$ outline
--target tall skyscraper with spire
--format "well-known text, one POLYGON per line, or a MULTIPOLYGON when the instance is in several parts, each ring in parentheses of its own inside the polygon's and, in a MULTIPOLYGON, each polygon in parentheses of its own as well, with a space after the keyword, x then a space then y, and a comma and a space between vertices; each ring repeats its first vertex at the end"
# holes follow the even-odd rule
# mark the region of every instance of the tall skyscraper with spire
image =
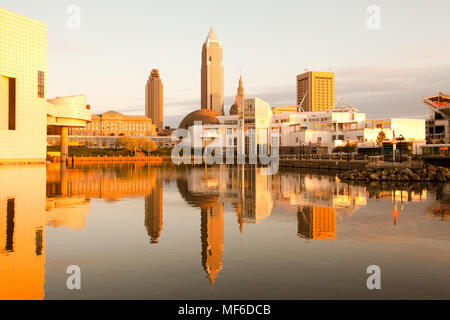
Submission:
POLYGON ((145 115, 150 118, 151 118, 156 127, 158 133, 163 130, 163 85, 159 74, 158 69, 153 69, 149 78, 146 85, 146 104, 145 115))
POLYGON ((224 78, 223 55, 223 50, 222 45, 212 26, 202 48, 201 84, 201 108, 215 111, 220 114, 224 114, 224 78))

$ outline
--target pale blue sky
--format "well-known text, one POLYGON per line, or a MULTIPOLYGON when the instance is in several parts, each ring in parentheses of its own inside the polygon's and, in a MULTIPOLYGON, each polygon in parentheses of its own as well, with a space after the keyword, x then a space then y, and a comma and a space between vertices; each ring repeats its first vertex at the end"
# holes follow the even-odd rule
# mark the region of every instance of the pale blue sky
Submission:
POLYGON ((126 1, 86 0, 0 0, 0 6, 48 23, 48 96, 86 93, 94 113, 112 109, 129 114, 144 114, 144 86, 152 68, 159 68, 164 85, 165 121, 174 127, 187 112, 198 109, 200 102, 200 80, 201 46, 212 25, 224 46, 225 86, 225 111, 232 104, 241 69, 247 96, 259 96, 273 105, 295 105, 295 77, 306 68, 321 71, 333 70, 336 74, 336 91, 337 101, 341 97, 371 117, 424 117, 427 111, 420 98, 441 91, 450 92, 450 20, 450 0, 409 1, 362 0, 268 1, 264 0, 190 1, 174 1, 130 0, 126 1), (69 30, 66 26, 68 15, 65 10, 71 5, 78 5, 81 9, 81 30, 69 30), (381 30, 369 30, 366 26, 368 15, 366 11, 369 5, 378 5, 381 10, 381 30))

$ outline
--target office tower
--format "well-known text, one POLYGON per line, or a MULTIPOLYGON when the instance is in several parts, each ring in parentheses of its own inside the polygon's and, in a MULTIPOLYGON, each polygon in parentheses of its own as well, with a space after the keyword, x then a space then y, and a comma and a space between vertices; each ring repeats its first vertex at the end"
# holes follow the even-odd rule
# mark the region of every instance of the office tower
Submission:
POLYGON ((201 108, 215 111, 220 114, 224 114, 224 87, 223 50, 222 45, 217 36, 212 26, 202 48, 201 84, 201 108))
POLYGON ((323 72, 309 71, 297 76, 297 106, 302 107, 304 111, 323 111, 335 108, 335 77, 333 72, 323 72))
POLYGON ((150 118, 151 118, 156 127, 157 132, 162 132, 163 128, 163 85, 159 74, 158 69, 153 69, 149 78, 146 85, 146 108, 145 115, 150 118))

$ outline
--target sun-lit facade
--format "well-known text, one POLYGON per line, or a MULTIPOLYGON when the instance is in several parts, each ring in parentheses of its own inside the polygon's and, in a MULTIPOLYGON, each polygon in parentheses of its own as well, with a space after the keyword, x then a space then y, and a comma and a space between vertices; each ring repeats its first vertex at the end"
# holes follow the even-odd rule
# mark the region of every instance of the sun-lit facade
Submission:
POLYGON ((309 71, 297 76, 297 106, 303 108, 304 111, 322 111, 332 109, 335 107, 335 76, 333 72, 325 72, 309 71))
POLYGON ((67 138, 68 127, 83 127, 90 119, 90 111, 85 104, 85 97, 76 97, 57 98, 47 101, 47 28, 46 24, 10 11, 0 8, 0 127, 0 162, 44 162, 46 157, 47 133, 47 125, 62 127, 64 142, 67 138))
POLYGON ((224 114, 224 77, 223 54, 223 50, 222 45, 217 35, 212 27, 211 28, 208 35, 202 47, 201 83, 201 108, 204 109, 212 110, 220 114, 224 114))
POLYGON ((163 132, 163 85, 159 73, 158 69, 153 69, 149 78, 146 84, 145 93, 145 115, 150 118, 151 118, 156 127, 157 132, 163 132))
POLYGON ((47 28, 46 24, 4 9, 0 7, 0 96, 2 100, 0 106, 0 161, 20 159, 28 161, 37 161, 45 159, 46 149, 46 121, 47 103, 45 99, 46 95, 47 71, 47 28))
MULTIPOLYGON (((257 139, 257 145, 272 145, 276 136, 281 149, 311 145, 323 149, 325 153, 331 153, 336 146, 343 145, 348 142, 356 144, 360 147, 376 146, 378 137, 382 131, 388 140, 402 136, 408 141, 414 142, 414 152, 421 152, 420 146, 425 144, 425 119, 400 119, 396 118, 380 119, 372 119, 366 118, 366 114, 352 107, 342 108, 335 108, 323 111, 299 112, 293 107, 279 107, 271 108, 268 103, 258 98, 247 98, 243 100, 244 112, 242 113, 239 107, 237 114, 222 116, 217 115, 206 120, 201 117, 190 119, 187 126, 190 133, 192 147, 204 147, 214 141, 213 147, 220 147, 224 148, 228 145, 232 145, 236 148, 238 139, 242 139, 239 130, 242 125, 241 118, 244 117, 244 136, 250 129, 254 129, 257 139)), ((248 153, 248 138, 245 138, 245 147, 248 153)))
POLYGON ((85 128, 72 128, 69 133, 71 136, 129 136, 133 137, 152 136, 156 136, 156 126, 152 123, 152 119, 146 116, 134 115, 124 115, 115 111, 109 111, 101 114, 92 115, 91 122, 87 124, 85 128))

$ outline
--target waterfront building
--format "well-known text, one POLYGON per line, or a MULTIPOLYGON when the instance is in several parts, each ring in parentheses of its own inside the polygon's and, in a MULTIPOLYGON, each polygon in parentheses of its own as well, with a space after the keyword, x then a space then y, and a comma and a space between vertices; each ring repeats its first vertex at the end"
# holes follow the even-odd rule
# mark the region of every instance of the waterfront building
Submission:
POLYGON ((152 136, 156 136, 156 126, 152 123, 152 119, 146 116, 124 115, 115 111, 109 111, 101 114, 93 115, 92 116, 91 122, 87 124, 85 128, 72 128, 70 131, 70 135, 79 136, 130 136, 135 137, 152 136))
MULTIPOLYGON (((258 145, 270 145, 276 141, 270 140, 277 134, 281 154, 286 150, 296 150, 297 154, 301 148, 313 146, 316 150, 320 148, 325 153, 331 153, 336 146, 343 145, 347 143, 354 143, 361 147, 378 145, 377 139, 382 130, 386 138, 391 141, 395 133, 396 138, 403 136, 405 140, 413 143, 414 153, 421 153, 419 146, 425 143, 425 119, 395 119, 391 118, 375 120, 366 118, 366 114, 360 112, 355 108, 339 108, 322 111, 303 112, 291 111, 292 107, 280 108, 274 113, 267 102, 257 98, 245 98, 244 103, 244 135, 250 128, 255 129, 258 145)), ((213 141, 225 148, 226 144, 225 138, 228 134, 236 148, 239 136, 240 120, 240 112, 236 115, 221 116, 211 112, 205 118, 198 110, 186 116, 179 126, 189 130, 191 137, 201 138, 191 140, 194 148, 203 147, 213 141), (195 125, 195 121, 199 121, 202 125, 195 125)), ((248 153, 248 140, 246 136, 245 145, 248 153)))
POLYGON ((224 77, 223 54, 223 47, 212 26, 202 48, 201 80, 201 108, 203 109, 212 110, 222 115, 224 112, 224 77))
POLYGON ((159 133, 163 131, 163 85, 159 74, 158 69, 153 69, 149 78, 146 85, 145 98, 146 105, 145 110, 145 115, 150 118, 151 118, 156 127, 156 131, 159 133))
POLYGON ((74 127, 84 127, 91 119, 91 114, 85 96, 59 97, 47 101, 47 28, 46 24, 7 10, 0 7, 0 132, 0 162, 43 162, 46 158, 46 142, 47 126, 58 127, 61 135, 61 154, 62 160, 66 159, 68 152, 68 129, 74 127))
POLYGON ((333 72, 325 72, 309 71, 297 76, 297 106, 305 111, 323 111, 335 108, 335 76, 333 72))
MULTIPOLYGON (((269 141, 270 135, 270 125, 272 116, 272 112, 269 104, 263 100, 258 98, 245 98, 242 103, 243 111, 238 111, 238 115, 221 115, 211 110, 197 110, 187 115, 180 123, 179 128, 188 130, 191 137, 197 137, 200 139, 192 139, 192 148, 201 148, 213 141, 225 147, 226 143, 225 139, 226 135, 232 140, 236 150, 237 142, 241 137, 239 133, 240 121, 244 124, 243 130, 244 134, 248 133, 250 129, 254 130, 256 140, 258 145, 270 145, 269 141)), ((249 136, 246 136, 244 141, 247 151, 249 144, 249 136)))
POLYGON ((429 118, 426 122, 426 135, 428 142, 442 144, 446 144, 450 143, 450 95, 439 92, 437 96, 428 97, 423 100, 426 105, 430 110, 429 118))

